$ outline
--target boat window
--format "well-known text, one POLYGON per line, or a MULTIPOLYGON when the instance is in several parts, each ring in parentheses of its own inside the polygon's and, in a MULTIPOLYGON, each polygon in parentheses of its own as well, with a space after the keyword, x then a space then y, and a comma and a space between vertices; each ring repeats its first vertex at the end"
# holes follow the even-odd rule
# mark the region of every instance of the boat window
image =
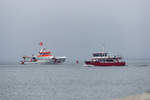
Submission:
POLYGON ((108 59, 105 61, 109 62, 113 62, 113 59, 108 59))
POLYGON ((107 60, 103 59, 99 59, 99 62, 105 62, 107 60))
POLYGON ((99 56, 103 56, 104 55, 100 53, 99 56))
POLYGON ((40 55, 50 55, 50 53, 40 53, 40 55))
POLYGON ((103 60, 101 59, 99 59, 99 62, 103 62, 103 60))
POLYGON ((32 57, 32 59, 37 59, 34 57, 32 57))
POLYGON ((94 53, 93 56, 96 57, 100 57, 107 56, 107 53, 94 53))
POLYGON ((96 53, 92 55, 95 57, 100 56, 98 53, 96 53))

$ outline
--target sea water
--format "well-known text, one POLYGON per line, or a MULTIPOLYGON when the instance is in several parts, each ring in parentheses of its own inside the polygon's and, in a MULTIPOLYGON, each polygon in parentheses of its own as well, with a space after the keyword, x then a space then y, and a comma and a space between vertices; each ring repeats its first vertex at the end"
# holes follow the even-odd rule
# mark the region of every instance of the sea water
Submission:
POLYGON ((143 62, 139 63, 139 61, 135 63, 128 63, 128 66, 120 67, 90 67, 79 65, 71 65, 67 64, 61 65, 18 65, 20 64, 12 65, 0 65, 0 100, 106 100, 114 98, 118 98, 122 97, 136 94, 141 93, 150 89, 150 63, 143 62))

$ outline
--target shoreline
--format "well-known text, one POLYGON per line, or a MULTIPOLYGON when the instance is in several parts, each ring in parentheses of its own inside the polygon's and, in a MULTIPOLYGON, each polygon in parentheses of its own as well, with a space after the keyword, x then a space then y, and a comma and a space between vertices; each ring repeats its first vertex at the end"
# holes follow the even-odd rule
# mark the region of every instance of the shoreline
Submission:
POLYGON ((137 94, 132 96, 122 97, 124 98, 111 99, 112 100, 150 100, 150 91, 148 91, 141 94, 137 94))

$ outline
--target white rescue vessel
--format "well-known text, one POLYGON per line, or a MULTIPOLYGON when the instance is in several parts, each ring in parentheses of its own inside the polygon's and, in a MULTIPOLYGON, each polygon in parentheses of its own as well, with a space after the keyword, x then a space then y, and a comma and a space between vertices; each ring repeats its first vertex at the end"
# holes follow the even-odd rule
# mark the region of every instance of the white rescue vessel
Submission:
MULTIPOLYGON (((61 64, 65 62, 66 58, 65 56, 60 57, 56 57, 52 55, 50 51, 48 51, 44 48, 42 48, 39 53, 35 56, 23 56, 22 59, 21 64, 61 64)), ((44 45, 42 44, 44 43, 40 42, 40 46, 44 45)))

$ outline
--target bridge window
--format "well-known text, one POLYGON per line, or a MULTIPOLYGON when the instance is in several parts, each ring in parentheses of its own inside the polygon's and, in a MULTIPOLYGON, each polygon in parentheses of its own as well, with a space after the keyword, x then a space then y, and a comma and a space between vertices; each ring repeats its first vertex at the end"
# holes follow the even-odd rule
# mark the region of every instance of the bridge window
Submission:
POLYGON ((50 55, 50 53, 40 53, 40 55, 50 55))
POLYGON ((107 56, 107 53, 94 53, 93 56, 96 57, 100 57, 107 56))

